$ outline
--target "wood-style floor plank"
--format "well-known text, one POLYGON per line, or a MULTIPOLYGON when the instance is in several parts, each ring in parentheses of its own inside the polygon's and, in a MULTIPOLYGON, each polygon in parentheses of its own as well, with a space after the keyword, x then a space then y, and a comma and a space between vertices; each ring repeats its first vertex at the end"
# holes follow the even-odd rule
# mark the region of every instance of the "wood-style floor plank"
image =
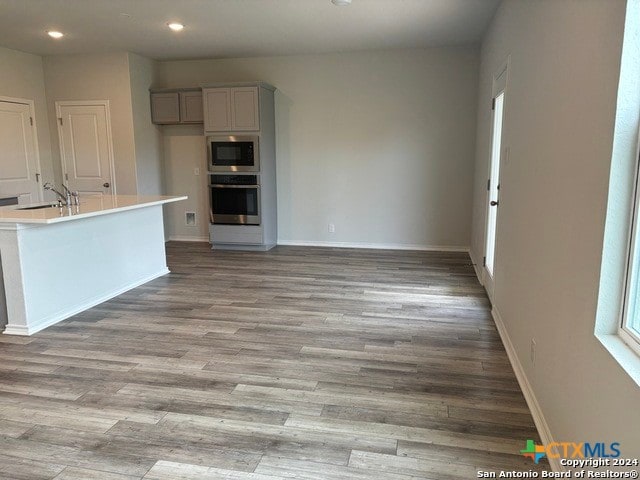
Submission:
POLYGON ((54 480, 136 480, 138 477, 128 475, 124 475, 102 471, 95 470, 84 468, 66 467, 61 473, 54 478, 54 480))
POLYGON ((211 251, 207 244, 169 243, 167 248, 170 273, 30 337, 0 336, 0 479, 227 479, 248 480, 303 479, 455 480, 475 477, 477 469, 542 469, 518 453, 528 439, 540 440, 490 314, 490 305, 465 253, 392 251, 296 247, 278 247, 268 252, 211 251))
POLYGON ((201 466, 176 462, 158 461, 143 478, 146 480, 215 480, 219 479, 232 480, 278 480, 280 477, 255 473, 243 472, 228 470, 212 467, 201 466))

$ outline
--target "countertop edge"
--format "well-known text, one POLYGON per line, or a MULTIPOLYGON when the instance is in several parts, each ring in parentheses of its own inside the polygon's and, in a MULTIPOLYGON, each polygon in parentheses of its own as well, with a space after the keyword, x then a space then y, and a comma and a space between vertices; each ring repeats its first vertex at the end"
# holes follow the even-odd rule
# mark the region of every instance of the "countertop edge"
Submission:
POLYGON ((121 212, 171 203, 188 199, 188 196, 177 196, 177 197, 147 202, 134 205, 130 205, 95 211, 68 216, 45 219, 29 219, 25 218, 21 219, 14 219, 0 218, 0 227, 8 225, 46 225, 72 221, 121 212))

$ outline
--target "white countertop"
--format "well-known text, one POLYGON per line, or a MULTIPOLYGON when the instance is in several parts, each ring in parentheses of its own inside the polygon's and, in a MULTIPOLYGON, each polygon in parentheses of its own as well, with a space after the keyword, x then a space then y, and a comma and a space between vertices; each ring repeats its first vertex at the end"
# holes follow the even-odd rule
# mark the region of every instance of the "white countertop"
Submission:
MULTIPOLYGON (((75 220, 90 217, 157 205, 184 200, 188 198, 187 196, 148 196, 126 195, 108 195, 100 196, 80 196, 80 205, 68 207, 54 207, 26 210, 22 209, 30 205, 16 205, 0 207, 0 224, 49 224, 75 220)), ((34 205, 47 205, 53 202, 42 202, 34 205)))

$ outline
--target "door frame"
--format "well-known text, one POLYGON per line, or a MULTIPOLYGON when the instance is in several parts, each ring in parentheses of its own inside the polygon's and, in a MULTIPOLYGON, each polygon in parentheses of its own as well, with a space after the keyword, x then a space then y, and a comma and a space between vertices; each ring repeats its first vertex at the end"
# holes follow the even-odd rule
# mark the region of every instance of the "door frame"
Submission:
MULTIPOLYGON (((511 55, 508 55, 505 61, 502 62, 492 77, 492 103, 499 93, 504 92, 503 103, 501 144, 498 161, 499 163, 499 177, 501 176, 505 157, 508 156, 508 149, 505 145, 504 138, 506 118, 510 72, 511 55)), ((495 259, 498 248, 499 212, 496 213, 495 238, 494 245, 494 263, 493 276, 489 273, 486 267, 486 260, 488 228, 490 193, 489 189, 487 189, 485 198, 483 248, 482 283, 492 304, 493 304, 496 279, 495 259)), ((486 178, 491 180, 494 125, 495 121, 494 116, 494 111, 492 108, 489 137, 490 138, 489 151, 489 160, 487 166, 486 178)))
POLYGON ((40 159, 40 154, 38 138, 37 123, 35 112, 35 101, 31 99, 12 97, 0 96, 0 102, 4 102, 27 105, 29 106, 29 112, 33 122, 32 129, 33 127, 33 135, 35 154, 35 158, 37 173, 39 176, 39 180, 35 181, 38 185, 37 193, 38 201, 43 201, 44 196, 44 192, 42 187, 43 183, 42 169, 40 159))
POLYGON ((60 121, 61 117, 61 107, 70 106, 101 106, 105 108, 108 146, 109 164, 111 182, 112 196, 117 194, 116 186, 115 165, 113 147, 113 140, 111 124, 110 107, 110 100, 77 100, 73 101, 55 101, 56 118, 60 155, 60 160, 63 178, 63 183, 67 182, 66 175, 68 173, 65 160, 63 137, 60 121))

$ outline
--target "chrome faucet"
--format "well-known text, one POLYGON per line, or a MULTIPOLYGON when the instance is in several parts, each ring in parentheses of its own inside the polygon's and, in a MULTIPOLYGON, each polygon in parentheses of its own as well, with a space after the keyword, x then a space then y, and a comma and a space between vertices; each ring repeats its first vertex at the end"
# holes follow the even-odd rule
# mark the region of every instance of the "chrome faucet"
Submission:
POLYGON ((54 188, 54 187, 50 182, 46 182, 43 186, 43 189, 53 191, 58 197, 58 201, 60 205, 63 201, 65 204, 69 204, 67 202, 68 199, 64 195, 54 188))
POLYGON ((79 192, 77 191, 73 191, 73 192, 68 189, 66 185, 62 184, 62 186, 66 193, 67 200, 67 205, 71 205, 72 204, 71 200, 73 199, 73 204, 77 206, 78 204, 79 206, 79 192))
POLYGON ((72 206, 72 197, 73 197, 75 205, 79 205, 79 196, 78 192, 71 192, 63 183, 62 186, 66 193, 64 196, 60 191, 56 190, 50 182, 46 182, 43 186, 44 190, 49 190, 54 192, 58 197, 58 201, 59 205, 72 206))

